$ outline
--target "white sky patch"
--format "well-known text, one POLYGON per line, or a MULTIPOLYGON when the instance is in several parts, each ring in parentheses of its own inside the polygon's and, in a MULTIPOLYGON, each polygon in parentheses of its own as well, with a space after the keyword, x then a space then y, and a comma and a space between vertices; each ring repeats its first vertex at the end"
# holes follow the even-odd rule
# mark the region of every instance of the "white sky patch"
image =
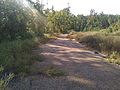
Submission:
MULTIPOLYGON (((101 12, 103 11, 104 13, 109 14, 120 14, 120 0, 48 0, 48 6, 50 8, 51 8, 53 4, 55 10, 60 10, 67 7, 69 5, 67 4, 69 1, 71 8, 71 12, 77 15, 78 14, 82 14, 87 15, 89 14, 91 9, 95 9, 96 11, 100 13, 101 12)), ((43 0, 43 2, 46 6, 47 0, 43 0)))
POLYGON ((25 0, 23 2, 23 3, 25 7, 28 7, 29 5, 27 1, 25 0))

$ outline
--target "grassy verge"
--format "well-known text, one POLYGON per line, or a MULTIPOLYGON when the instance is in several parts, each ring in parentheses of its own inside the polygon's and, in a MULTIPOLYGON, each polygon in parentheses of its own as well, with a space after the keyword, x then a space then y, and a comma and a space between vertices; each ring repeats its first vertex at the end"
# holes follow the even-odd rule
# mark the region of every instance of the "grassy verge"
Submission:
POLYGON ((37 46, 37 44, 41 43, 45 43, 47 41, 47 37, 43 37, 45 38, 37 38, 31 39, 21 40, 17 40, 8 42, 4 42, 0 43, 0 65, 1 65, 8 71, 14 72, 15 74, 24 73, 29 73, 30 71, 30 67, 32 63, 34 60, 41 61, 43 60, 41 58, 37 56, 33 56, 32 51, 33 48, 37 46))
POLYGON ((112 52, 109 56, 109 57, 105 59, 107 61, 111 63, 117 64, 120 65, 120 54, 116 52, 112 52))
POLYGON ((74 38, 79 42, 84 44, 91 48, 100 52, 103 52, 107 54, 109 58, 106 60, 112 63, 119 64, 120 66, 120 57, 119 59, 120 53, 120 39, 119 32, 109 33, 108 31, 104 31, 102 30, 98 32, 80 32, 76 34, 74 38), (114 58, 110 57, 114 54, 118 58, 114 58), (115 52, 116 52, 115 54, 114 52, 115 52))
POLYGON ((32 51, 31 53, 33 47, 34 47, 35 44, 36 43, 31 40, 25 40, 23 41, 19 40, 15 40, 17 41, 5 42, 0 44, 0 64, 3 66, 11 71, 11 69, 14 73, 18 74, 20 72, 29 72, 29 68, 28 70, 30 63, 31 65, 31 58, 30 60, 31 55, 32 51))

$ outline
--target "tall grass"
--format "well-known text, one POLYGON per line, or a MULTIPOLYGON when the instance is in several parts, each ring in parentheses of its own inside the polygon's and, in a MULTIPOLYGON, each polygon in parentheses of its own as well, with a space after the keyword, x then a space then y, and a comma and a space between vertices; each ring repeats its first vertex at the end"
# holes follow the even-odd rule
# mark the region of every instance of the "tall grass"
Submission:
POLYGON ((6 42, 0 43, 0 65, 1 65, 10 70, 11 70, 16 73, 23 72, 29 72, 29 67, 31 63, 32 48, 33 48, 36 43, 37 42, 35 42, 32 40, 31 40, 27 39, 29 40, 25 40, 21 41, 23 40, 19 40, 8 42, 6 42))
POLYGON ((113 52, 117 52, 119 55, 116 56, 118 57, 117 60, 112 61, 115 62, 118 64, 120 61, 118 56, 120 56, 120 39, 119 32, 110 33, 104 32, 99 32, 92 34, 88 32, 89 33, 85 32, 87 33, 78 33, 76 36, 76 40, 79 41, 79 42, 84 44, 91 48, 92 48, 101 52, 104 52, 108 54, 111 60, 111 54, 112 56, 113 52))
POLYGON ((120 53, 120 39, 119 41, 120 37, 120 36, 115 36, 107 35, 102 33, 99 33, 91 35, 86 34, 88 35, 85 34, 81 36, 81 34, 78 34, 76 38, 76 40, 77 40, 82 43, 85 44, 90 47, 96 49, 100 51, 105 51, 109 52, 112 51, 116 51, 120 53))

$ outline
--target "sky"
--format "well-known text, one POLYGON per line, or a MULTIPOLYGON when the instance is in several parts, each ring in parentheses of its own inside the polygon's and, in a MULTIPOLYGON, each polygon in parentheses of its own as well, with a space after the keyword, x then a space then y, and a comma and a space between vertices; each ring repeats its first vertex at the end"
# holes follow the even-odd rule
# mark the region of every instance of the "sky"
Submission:
MULTIPOLYGON (((71 8, 70 9, 72 13, 76 15, 78 14, 82 14, 86 15, 90 14, 90 10, 93 9, 97 12, 99 13, 103 11, 105 14, 120 14, 120 0, 48 0, 48 8, 51 8, 53 4, 55 10, 60 10, 68 6, 68 1, 69 3, 71 8)), ((47 7, 46 2, 47 4, 47 0, 43 0, 43 2, 47 7)))

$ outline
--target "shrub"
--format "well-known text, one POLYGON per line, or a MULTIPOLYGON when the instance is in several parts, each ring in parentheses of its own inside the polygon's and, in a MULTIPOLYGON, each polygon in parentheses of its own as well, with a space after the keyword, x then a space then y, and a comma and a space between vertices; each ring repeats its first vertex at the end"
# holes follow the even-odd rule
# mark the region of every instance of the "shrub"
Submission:
POLYGON ((44 37, 43 33, 45 28, 45 20, 46 20, 43 15, 39 15, 41 14, 31 6, 29 2, 28 4, 27 1, 25 0, 1 0, 0 3, 0 40, 0 64, 4 66, 6 68, 10 70, 12 70, 16 73, 24 72, 28 73, 29 71, 29 67, 31 63, 32 49, 36 43, 37 42, 40 40, 42 42, 46 40, 42 38, 44 37), (33 40, 36 39, 36 41, 33 40), (40 38, 35 38, 38 37, 40 38), (25 4, 26 2, 27 4, 25 4), (27 5, 27 7, 25 6, 27 5))
POLYGON ((88 36, 84 36, 80 38, 80 42, 85 44, 90 47, 95 49, 100 50, 100 43, 102 42, 102 38, 101 40, 100 36, 94 35, 86 35, 88 36))
POLYGON ((120 43, 119 39, 120 37, 118 36, 106 36, 108 37, 104 37, 102 43, 101 49, 109 52, 114 51, 116 51, 120 53, 120 43))
POLYGON ((116 53, 119 53, 120 55, 120 36, 115 36, 111 34, 107 34, 102 32, 99 32, 95 34, 89 34, 91 35, 85 34, 82 35, 78 34, 76 38, 77 38, 78 41, 87 45, 87 46, 102 52, 102 51, 107 53, 111 55, 110 56, 108 59, 109 62, 112 63, 120 64, 120 62, 119 58, 114 58, 117 56, 115 55, 120 56, 116 53), (112 51, 112 55, 111 53, 112 51), (115 51, 117 52, 114 52, 115 51))
POLYGON ((96 49, 100 51, 105 51, 109 52, 114 51, 120 52, 120 41, 119 40, 120 36, 114 36, 108 35, 106 36, 105 34, 101 33, 98 34, 98 33, 94 35, 85 35, 81 36, 77 35, 77 40, 82 43, 83 43, 92 48, 96 49))
POLYGON ((31 63, 31 59, 30 59, 32 52, 32 48, 35 44, 35 42, 31 40, 26 40, 20 41, 22 40, 16 40, 18 41, 7 42, 1 43, 0 46, 0 64, 7 68, 12 69, 14 68, 14 72, 18 73, 19 72, 25 72, 23 71, 28 72, 28 68, 31 63))
POLYGON ((45 25, 45 19, 42 15, 41 16, 39 12, 35 11, 35 9, 30 6, 29 3, 27 4, 27 8, 25 4, 26 3, 28 2, 26 1, 27 0, 1 0, 0 3, 0 13, 1 11, 0 16, 0 42, 6 40, 8 41, 11 40, 21 39, 25 40, 23 39, 33 38, 35 36, 39 36, 43 35, 43 33, 45 25), (23 2, 23 1, 26 2, 24 3, 23 2), (34 12, 34 16, 33 14, 34 12))
POLYGON ((115 51, 113 52, 112 52, 106 60, 111 63, 114 63, 120 65, 120 60, 119 53, 115 51))

